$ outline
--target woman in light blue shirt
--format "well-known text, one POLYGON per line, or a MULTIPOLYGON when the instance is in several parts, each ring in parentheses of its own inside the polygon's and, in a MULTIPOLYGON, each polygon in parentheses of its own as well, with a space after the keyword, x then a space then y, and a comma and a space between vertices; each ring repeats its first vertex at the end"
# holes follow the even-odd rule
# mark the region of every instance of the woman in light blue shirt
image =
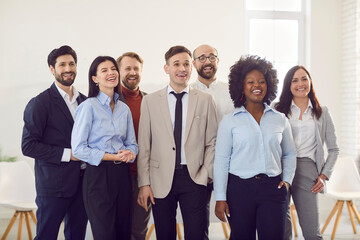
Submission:
MULTIPOLYGON (((331 175, 339 153, 334 125, 328 110, 325 106, 321 106, 316 96, 312 81, 310 74, 304 66, 297 65, 291 68, 286 74, 280 100, 275 106, 277 110, 285 114, 289 119, 293 134, 297 152, 297 166, 293 184, 290 189, 290 192, 294 201, 303 235, 306 240, 323 239, 320 232, 319 221, 318 193, 325 191, 325 181, 329 179, 331 175), (323 147, 325 141, 327 148, 327 157, 325 162, 323 147)), ((285 240, 292 239, 291 226, 291 220, 289 216, 286 223, 286 233, 285 240)))
POLYGON ((75 121, 72 134, 72 145, 73 155, 80 160, 87 163, 83 181, 83 194, 85 207, 92 229, 94 239, 105 239, 109 240, 124 239, 130 239, 131 221, 130 208, 131 200, 131 181, 129 171, 128 164, 134 160, 138 150, 133 125, 131 113, 127 105, 119 100, 120 87, 119 74, 119 70, 116 62, 112 57, 106 56, 100 56, 95 59, 90 66, 89 75, 89 98, 78 106, 75 115, 75 121))
POLYGON ((225 221, 225 213, 232 229, 230 239, 255 240, 257 231, 259 240, 283 240, 285 226, 287 190, 292 181, 295 172, 296 160, 296 154, 289 123, 285 115, 274 110, 269 107, 270 102, 275 98, 278 82, 276 72, 271 63, 257 56, 244 56, 231 67, 229 78, 230 94, 236 108, 232 113, 225 116, 221 122, 218 131, 216 146, 214 166, 214 191, 216 203, 215 214, 220 220, 225 221))

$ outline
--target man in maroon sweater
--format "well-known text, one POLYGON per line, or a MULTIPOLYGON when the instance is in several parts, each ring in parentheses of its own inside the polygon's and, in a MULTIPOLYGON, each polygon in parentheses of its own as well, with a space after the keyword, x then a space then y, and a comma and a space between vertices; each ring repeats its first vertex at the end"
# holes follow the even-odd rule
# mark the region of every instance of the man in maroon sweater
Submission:
MULTIPOLYGON (((122 99, 128 106, 131 110, 136 138, 138 138, 138 132, 140 113, 140 109, 142 97, 147 94, 139 90, 139 85, 141 77, 143 61, 139 55, 133 52, 126 52, 116 60, 120 71, 120 78, 122 85, 122 99)), ((137 179, 137 159, 135 159, 134 163, 130 164, 130 169, 132 181, 132 219, 131 240, 145 240, 147 231, 147 227, 151 211, 145 211, 137 202, 137 198, 139 191, 137 179)), ((148 209, 151 210, 151 204, 149 204, 148 209)))

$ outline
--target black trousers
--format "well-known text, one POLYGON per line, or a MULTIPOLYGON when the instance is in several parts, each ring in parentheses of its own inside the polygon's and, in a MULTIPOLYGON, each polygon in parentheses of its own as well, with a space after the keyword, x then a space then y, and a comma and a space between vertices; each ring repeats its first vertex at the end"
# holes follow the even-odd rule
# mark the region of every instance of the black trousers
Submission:
POLYGON ((206 212, 206 221, 207 227, 206 225, 204 240, 209 240, 209 235, 208 231, 210 223, 210 204, 213 188, 213 183, 209 183, 207 186, 207 193, 206 212))
POLYGON ((131 234, 131 180, 128 165, 124 163, 116 164, 110 162, 104 162, 97 166, 87 165, 85 172, 83 186, 83 193, 85 208, 90 222, 93 235, 95 240, 130 240, 131 234))
POLYGON ((227 202, 229 206, 230 216, 228 219, 231 229, 230 239, 235 240, 256 240, 256 230, 257 232, 259 240, 280 240, 284 239, 285 224, 287 201, 287 191, 285 186, 278 190, 278 185, 281 180, 280 176, 274 177, 269 177, 263 174, 261 174, 249 179, 243 179, 229 173, 227 193, 227 202))
POLYGON ((88 219, 86 214, 82 195, 83 193, 83 189, 82 182, 83 176, 79 176, 81 179, 76 193, 71 197, 59 197, 37 196, 36 201, 38 208, 36 212, 37 218, 37 224, 35 240, 55 240, 58 238, 58 234, 61 222, 65 219, 64 235, 66 239, 78 239, 80 240, 85 239, 86 229, 88 219))
POLYGON ((184 237, 188 240, 204 240, 206 225, 206 186, 196 184, 191 178, 186 167, 182 168, 184 169, 175 170, 175 172, 171 190, 167 196, 162 199, 156 198, 155 203, 152 207, 154 220, 156 231, 156 238, 159 240, 176 240, 176 214, 177 204, 179 203, 184 225, 184 237))

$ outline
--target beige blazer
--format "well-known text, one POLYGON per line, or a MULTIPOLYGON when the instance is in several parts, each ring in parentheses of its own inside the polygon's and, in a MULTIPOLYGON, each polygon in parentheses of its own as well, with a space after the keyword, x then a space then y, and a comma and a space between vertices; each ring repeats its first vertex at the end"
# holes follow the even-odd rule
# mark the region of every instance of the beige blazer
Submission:
MULTIPOLYGON (((155 198, 163 198, 167 196, 171 189, 174 174, 175 164, 175 144, 167 97, 167 86, 166 88, 145 96, 142 101, 141 108, 141 113, 139 125, 139 134, 138 139, 139 151, 137 163, 138 171, 138 187, 150 185, 155 198)), ((215 104, 212 96, 195 89, 190 88, 189 93, 188 111, 187 114, 184 146, 188 170, 191 177, 195 183, 206 186, 209 178, 212 179, 213 175, 213 165, 218 122, 216 112, 215 104)))

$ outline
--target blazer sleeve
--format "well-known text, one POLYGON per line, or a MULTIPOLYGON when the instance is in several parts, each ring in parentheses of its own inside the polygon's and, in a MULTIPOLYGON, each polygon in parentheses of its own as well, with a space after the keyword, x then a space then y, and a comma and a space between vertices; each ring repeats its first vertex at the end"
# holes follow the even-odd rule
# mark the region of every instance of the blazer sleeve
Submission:
POLYGON ((213 97, 209 96, 210 100, 208 106, 208 111, 206 131, 205 142, 204 164, 204 166, 207 170, 209 179, 213 179, 213 169, 215 153, 215 149, 217 133, 218 123, 218 118, 215 103, 213 97))
POLYGON ((149 164, 150 160, 151 140, 151 128, 150 115, 147 97, 145 96, 142 101, 141 106, 141 111, 139 123, 138 139, 138 143, 139 151, 137 162, 138 178, 138 187, 146 186, 150 185, 150 173, 149 164))
POLYGON ((334 124, 331 116, 326 107, 322 107, 323 113, 323 122, 324 126, 321 130, 321 137, 325 139, 323 139, 326 145, 328 153, 324 166, 321 172, 323 174, 329 179, 330 178, 334 168, 337 159, 339 154, 339 148, 337 142, 337 137, 336 137, 334 124))
POLYGON ((24 155, 39 160, 55 164, 60 164, 64 149, 65 148, 50 144, 44 141, 44 134, 46 134, 46 127, 48 123, 49 105, 47 104, 49 100, 38 96, 32 99, 27 105, 24 112, 24 124, 22 136, 22 151, 24 155))

